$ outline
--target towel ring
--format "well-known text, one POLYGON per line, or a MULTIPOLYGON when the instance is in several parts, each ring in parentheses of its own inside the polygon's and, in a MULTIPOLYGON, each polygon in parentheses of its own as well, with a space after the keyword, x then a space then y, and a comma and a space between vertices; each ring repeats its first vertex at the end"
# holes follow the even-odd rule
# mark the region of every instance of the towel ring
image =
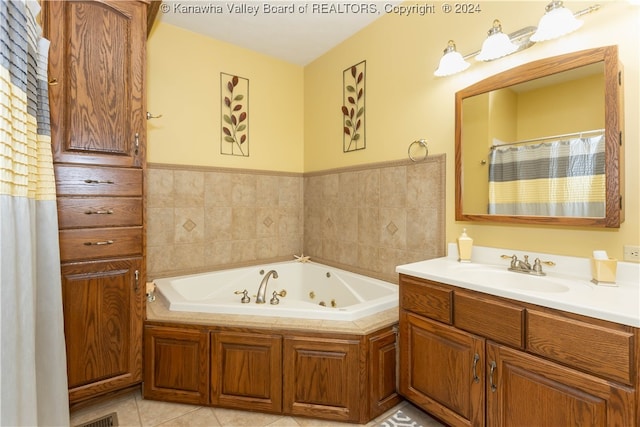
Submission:
POLYGON ((414 141, 409 145, 408 150, 408 155, 410 159, 414 162, 422 161, 426 159, 428 155, 428 151, 427 140, 423 139, 418 140, 414 141), (412 148, 415 144, 419 144, 420 146, 424 147, 425 152, 424 157, 418 159, 413 156, 411 152, 412 148))

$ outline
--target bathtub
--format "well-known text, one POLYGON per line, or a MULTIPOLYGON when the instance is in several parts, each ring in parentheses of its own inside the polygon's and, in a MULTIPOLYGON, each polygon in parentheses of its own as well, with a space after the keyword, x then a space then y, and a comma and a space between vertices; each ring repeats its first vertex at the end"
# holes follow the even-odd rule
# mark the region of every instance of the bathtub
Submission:
POLYGON ((218 271, 207 273, 154 280, 156 291, 166 299, 171 311, 179 311, 264 316, 353 321, 398 306, 398 285, 312 262, 286 262, 218 271), (271 276, 268 281, 264 304, 255 303, 258 288, 263 278, 270 270, 276 270, 278 278, 271 276), (280 292, 285 290, 287 295, 279 297, 279 303, 275 305, 269 304, 274 291, 280 292), (242 293, 246 288, 250 303, 241 303, 242 293))

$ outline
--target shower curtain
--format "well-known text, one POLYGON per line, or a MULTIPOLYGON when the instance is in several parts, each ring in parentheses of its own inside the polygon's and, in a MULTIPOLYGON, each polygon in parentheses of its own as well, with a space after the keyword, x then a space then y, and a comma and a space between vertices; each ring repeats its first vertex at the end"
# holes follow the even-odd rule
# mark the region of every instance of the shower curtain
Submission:
POLYGON ((587 138, 578 138, 519 146, 494 147, 490 154, 489 181, 489 213, 505 215, 526 215, 588 217, 605 217, 605 139, 603 134, 587 138))
POLYGON ((48 41, 41 38, 41 29, 36 20, 39 9, 38 1, 14 0, 0 0, 0 323, 0 426, 69 426, 69 416, 58 238, 57 216, 49 123, 47 71, 48 41))

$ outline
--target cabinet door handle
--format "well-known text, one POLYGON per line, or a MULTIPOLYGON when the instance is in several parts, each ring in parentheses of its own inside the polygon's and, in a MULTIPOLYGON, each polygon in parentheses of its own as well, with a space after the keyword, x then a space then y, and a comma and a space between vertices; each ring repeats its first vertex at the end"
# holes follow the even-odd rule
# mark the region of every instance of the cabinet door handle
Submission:
POLYGON ((473 380, 475 383, 479 383, 480 382, 480 378, 477 374, 476 368, 477 370, 477 365, 480 359, 480 356, 476 353, 475 355, 474 353, 473 364, 473 380))
POLYGON ((497 368, 497 365, 495 361, 491 361, 490 364, 490 376, 489 374, 490 388, 493 393, 497 390, 497 386, 494 382, 494 377, 493 379, 494 372, 497 368))
POLYGON ((135 284, 134 289, 136 293, 139 289, 139 270, 135 270, 134 274, 135 280, 135 284))
POLYGON ((137 155, 139 151, 139 146, 140 142, 139 133, 137 132, 136 131, 134 139, 135 149, 135 154, 137 155))
POLYGON ((88 210, 84 212, 84 213, 88 215, 97 214, 99 215, 104 214, 113 214, 113 210, 111 209, 104 209, 102 210, 88 210))
POLYGON ((90 184, 114 184, 114 181, 110 180, 99 180, 89 179, 85 179, 84 182, 90 184))
POLYGON ((116 243, 112 240, 108 240, 106 241, 89 242, 85 242, 84 245, 89 246, 112 245, 110 244, 116 243))

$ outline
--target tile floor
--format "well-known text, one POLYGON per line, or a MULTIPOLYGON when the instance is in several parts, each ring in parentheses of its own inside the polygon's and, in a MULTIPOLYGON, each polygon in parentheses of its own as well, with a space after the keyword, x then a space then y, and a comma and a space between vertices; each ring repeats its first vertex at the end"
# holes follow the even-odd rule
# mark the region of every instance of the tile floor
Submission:
MULTIPOLYGON (((183 427, 292 427, 340 427, 357 426, 352 424, 313 419, 217 408, 161 402, 143 399, 140 392, 135 392, 117 398, 75 411, 71 415, 71 426, 76 426, 99 417, 107 415, 117 411, 118 425, 124 427, 170 426, 183 427)), ((404 400, 391 410, 366 425, 370 427, 379 426, 380 422, 399 409, 409 416, 420 425, 424 427, 437 427, 443 425, 404 400)))

